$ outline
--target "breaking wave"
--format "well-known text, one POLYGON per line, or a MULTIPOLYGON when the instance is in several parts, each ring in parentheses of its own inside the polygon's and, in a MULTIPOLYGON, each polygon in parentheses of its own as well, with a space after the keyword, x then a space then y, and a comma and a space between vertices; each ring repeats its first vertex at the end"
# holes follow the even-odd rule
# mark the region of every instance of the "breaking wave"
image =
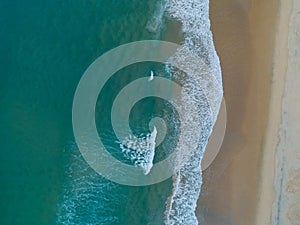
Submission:
MULTIPOLYGON (((173 177, 173 189, 166 204, 165 217, 165 224, 168 225, 178 224, 197 225, 198 223, 195 213, 197 200, 200 194, 202 179, 201 162, 208 140, 217 117, 222 99, 223 93, 221 72, 219 59, 216 53, 210 28, 209 11, 209 0, 168 0, 166 9, 170 16, 181 22, 184 35, 184 42, 182 46, 169 61, 171 68, 179 65, 185 67, 185 71, 188 71, 188 76, 185 77, 181 72, 174 69, 171 72, 173 77, 183 81, 183 90, 191 96, 194 102, 184 101, 183 102, 187 109, 189 104, 196 104, 198 110, 194 112, 187 111, 186 116, 191 118, 196 112, 202 118, 198 127, 201 131, 200 140, 197 150, 189 160, 173 177), (204 98, 208 103, 207 105, 203 104, 203 91, 205 95, 204 98)), ((189 149, 184 150, 189 152, 189 149)))
POLYGON ((154 127, 152 133, 148 134, 144 137, 130 136, 126 138, 125 139, 120 145, 120 147, 125 156, 129 159, 130 159, 134 166, 142 168, 145 175, 149 174, 150 171, 153 166, 153 162, 155 153, 155 141, 157 133, 157 130, 155 126, 154 127))

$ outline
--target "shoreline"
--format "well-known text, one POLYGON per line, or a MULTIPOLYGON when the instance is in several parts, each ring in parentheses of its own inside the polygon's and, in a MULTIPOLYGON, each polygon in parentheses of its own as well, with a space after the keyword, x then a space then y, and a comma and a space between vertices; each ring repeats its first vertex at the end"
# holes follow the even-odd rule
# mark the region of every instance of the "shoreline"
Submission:
POLYGON ((224 92, 227 108, 227 130, 221 150, 214 162, 203 174, 203 184, 196 214, 201 225, 239 224, 252 225, 256 219, 257 207, 261 185, 261 168, 265 166, 262 159, 264 140, 269 119, 268 115, 271 96, 275 37, 276 19, 278 7, 275 0, 262 1, 256 0, 230 0, 225 3, 215 0, 210 3, 210 14, 215 46, 220 58, 223 76, 224 92))
POLYGON ((300 128, 299 122, 300 106, 296 103, 300 103, 300 92, 299 88, 300 82, 299 74, 300 68, 300 2, 296 0, 281 1, 280 18, 278 25, 276 51, 274 62, 274 77, 282 86, 278 89, 276 82, 273 86, 273 95, 274 99, 270 107, 271 113, 268 132, 269 138, 269 143, 266 143, 265 151, 268 151, 265 160, 265 167, 263 173, 265 178, 269 171, 273 171, 274 179, 265 181, 265 185, 261 189, 261 201, 259 205, 260 212, 267 211, 266 215, 257 214, 257 224, 285 224, 298 225, 300 220, 300 154, 299 150, 300 142, 299 138, 300 128), (273 185, 274 189, 272 196, 267 190, 273 185), (281 101, 276 103, 276 97, 281 93, 281 101), (271 125, 275 123, 278 126, 273 129, 271 125), (269 217, 265 216, 269 213, 269 217), (270 207, 272 210, 270 214, 270 207))
POLYGON ((259 195, 255 224, 259 225, 264 224, 272 224, 274 216, 274 208, 272 211, 272 205, 275 200, 275 188, 281 186, 277 181, 276 183, 275 170, 280 166, 275 164, 275 150, 278 148, 280 135, 279 134, 280 130, 283 98, 285 90, 286 74, 288 59, 288 51, 287 47, 288 43, 289 27, 288 23, 291 12, 291 1, 287 0, 284 4, 281 0, 278 9, 278 13, 279 17, 277 21, 276 31, 275 50, 273 58, 273 62, 274 66, 271 89, 271 94, 269 110, 270 112, 263 151, 262 157, 262 166, 260 178, 261 182, 260 183, 258 197, 259 195))

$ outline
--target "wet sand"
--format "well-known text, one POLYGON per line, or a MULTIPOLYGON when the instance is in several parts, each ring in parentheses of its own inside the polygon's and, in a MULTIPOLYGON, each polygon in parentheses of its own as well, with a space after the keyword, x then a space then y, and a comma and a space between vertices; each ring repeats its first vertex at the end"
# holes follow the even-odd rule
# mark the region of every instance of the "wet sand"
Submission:
POLYGON ((203 174, 204 180, 200 197, 198 203, 197 214, 200 225, 228 225, 232 224, 254 225, 256 217, 261 187, 263 158, 265 139, 269 118, 270 97, 273 73, 273 61, 277 16, 278 10, 277 1, 273 0, 229 0, 225 1, 211 0, 210 7, 212 28, 216 49, 220 58, 223 76, 224 93, 227 109, 227 126, 226 133, 221 150, 211 166, 203 174))

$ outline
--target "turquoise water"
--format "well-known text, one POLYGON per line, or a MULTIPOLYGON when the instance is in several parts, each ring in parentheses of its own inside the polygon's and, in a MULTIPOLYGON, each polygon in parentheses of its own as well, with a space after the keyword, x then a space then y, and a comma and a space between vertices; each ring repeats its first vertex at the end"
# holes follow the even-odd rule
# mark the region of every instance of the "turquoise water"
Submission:
POLYGON ((56 0, 52 1, 22 0, 1 0, 0 5, 0 65, 1 69, 0 82, 0 134, 1 138, 0 179, 1 188, 0 197, 1 211, 0 224, 31 224, 64 224, 73 225, 98 224, 123 225, 198 224, 194 213, 202 182, 200 163, 220 105, 222 94, 221 74, 219 62, 213 44, 208 11, 209 0, 170 0, 167 14, 158 0, 149 1, 143 0, 56 0), (180 146, 179 159, 193 153, 192 157, 183 168, 179 161, 179 169, 173 177, 154 185, 142 187, 123 186, 107 180, 96 173, 84 160, 76 144, 72 128, 72 104, 75 91, 81 77, 90 64, 101 55, 111 49, 129 42, 150 39, 165 40, 182 44, 182 51, 177 51, 170 66, 178 64, 190 70, 188 75, 171 67, 171 73, 167 72, 164 65, 151 62, 134 64, 122 69, 112 76, 102 90, 98 97, 95 116, 98 134, 108 150, 116 158, 128 164, 134 163, 121 151, 121 147, 113 131, 110 119, 110 109, 114 98, 123 87, 135 79, 149 75, 151 70, 155 71, 155 75, 170 78, 181 84, 184 90, 182 105, 185 111, 184 121, 179 121, 177 112, 171 104, 162 99, 151 97, 144 99, 134 106, 130 114, 130 127, 135 135, 150 133, 148 123, 154 117, 159 116, 167 122, 167 135, 163 143, 156 148, 154 162, 158 162, 167 157, 175 146, 180 146), (185 60, 194 55, 198 57, 196 62, 185 60), (177 137, 184 134, 184 142, 180 144, 177 137), (211 95, 201 89, 209 86, 211 95), (195 149, 188 149, 196 143, 195 149))
POLYGON ((164 28, 160 34, 150 32, 145 28, 155 9, 155 1, 127 0, 90 0, 86 1, 68 0, 61 1, 13 0, 1 0, 0 5, 0 61, 1 72, 0 79, 0 131, 1 141, 0 176, 1 188, 0 197, 1 211, 0 224, 148 224, 162 224, 165 202, 171 189, 171 180, 148 187, 126 187, 108 181, 96 174, 83 160, 74 141, 71 120, 71 113, 73 97, 78 82, 86 68, 99 56, 108 50, 121 44, 133 41, 148 39, 164 39, 164 28))

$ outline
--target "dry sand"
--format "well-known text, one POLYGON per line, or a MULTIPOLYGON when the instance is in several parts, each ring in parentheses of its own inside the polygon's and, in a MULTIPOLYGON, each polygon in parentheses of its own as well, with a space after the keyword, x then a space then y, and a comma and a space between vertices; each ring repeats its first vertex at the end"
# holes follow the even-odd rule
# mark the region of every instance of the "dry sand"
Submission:
POLYGON ((265 141, 263 163, 260 186, 258 210, 256 221, 256 225, 265 225, 269 224, 280 225, 300 225, 300 116, 300 31, 300 0, 284 0, 280 1, 278 27, 277 25, 275 52, 274 57, 274 73, 271 94, 270 114, 265 141))
POLYGON ((264 140, 268 119, 273 69, 273 59, 275 36, 275 28, 278 8, 276 0, 229 0, 225 1, 211 0, 211 20, 216 48, 220 58, 223 75, 224 92, 227 108, 227 128, 225 138, 220 152, 214 162, 204 173, 204 181, 200 198, 198 202, 197 214, 201 225, 227 225, 234 224, 253 225, 255 221, 260 189, 264 140))

